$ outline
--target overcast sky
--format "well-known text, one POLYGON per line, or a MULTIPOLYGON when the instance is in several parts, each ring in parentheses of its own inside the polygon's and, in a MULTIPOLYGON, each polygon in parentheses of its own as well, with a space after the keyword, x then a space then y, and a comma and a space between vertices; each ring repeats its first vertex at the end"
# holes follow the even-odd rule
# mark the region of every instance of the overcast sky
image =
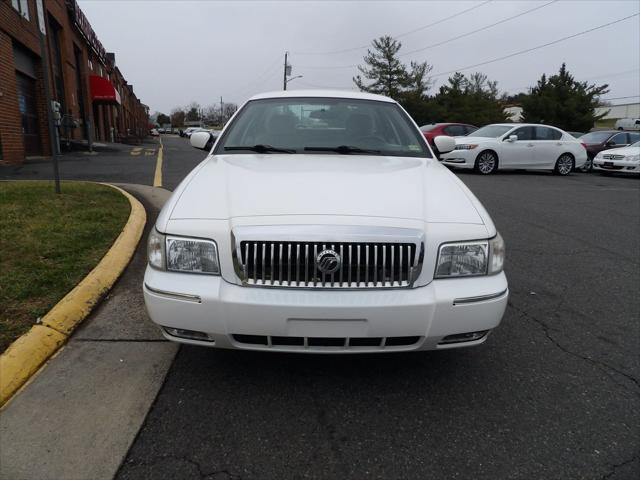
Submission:
MULTIPOLYGON (((154 111, 168 112, 173 108, 195 101, 204 106, 220 101, 241 103, 254 93, 282 89, 284 52, 289 51, 294 75, 304 76, 289 83, 289 89, 312 88, 354 89, 352 80, 363 57, 372 39, 385 34, 396 36, 402 43, 402 61, 429 61, 435 75, 459 69, 465 74, 480 70, 498 82, 499 90, 513 93, 525 90, 544 73, 555 73, 563 61, 578 80, 610 84, 609 98, 637 96, 633 98, 615 100, 611 103, 638 102, 640 91, 640 17, 636 16, 607 27, 527 53, 466 70, 462 68, 544 44, 639 13, 640 0, 552 0, 394 1, 297 1, 77 0, 107 51, 115 52, 117 64, 140 99, 154 111), (541 7, 523 15, 456 40, 448 40, 533 9, 541 7)), ((436 89, 449 75, 436 76, 436 89)))

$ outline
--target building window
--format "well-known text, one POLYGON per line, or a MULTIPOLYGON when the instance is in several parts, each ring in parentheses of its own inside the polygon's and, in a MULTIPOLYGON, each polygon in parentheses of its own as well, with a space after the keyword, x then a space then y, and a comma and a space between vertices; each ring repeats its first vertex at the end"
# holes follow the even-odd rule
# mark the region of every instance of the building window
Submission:
POLYGON ((88 59, 88 66, 90 71, 93 72, 93 64, 91 60, 92 59, 88 59))
POLYGON ((12 5, 15 10, 23 17, 29 21, 29 17, 28 0, 11 0, 12 5))

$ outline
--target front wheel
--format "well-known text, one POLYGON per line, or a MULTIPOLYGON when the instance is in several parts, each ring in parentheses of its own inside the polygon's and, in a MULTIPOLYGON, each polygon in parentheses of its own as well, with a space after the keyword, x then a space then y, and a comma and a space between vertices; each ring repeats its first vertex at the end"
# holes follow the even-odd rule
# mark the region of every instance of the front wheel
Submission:
POLYGON ((495 153, 489 151, 485 151, 480 153, 477 158, 475 164, 474 168, 475 172, 483 175, 487 175, 493 173, 497 170, 498 164, 498 159, 495 153))
POLYGON ((574 166, 574 161, 572 156, 568 154, 562 154, 557 160, 555 165, 554 172, 559 175, 564 176, 568 175, 573 170, 574 166))

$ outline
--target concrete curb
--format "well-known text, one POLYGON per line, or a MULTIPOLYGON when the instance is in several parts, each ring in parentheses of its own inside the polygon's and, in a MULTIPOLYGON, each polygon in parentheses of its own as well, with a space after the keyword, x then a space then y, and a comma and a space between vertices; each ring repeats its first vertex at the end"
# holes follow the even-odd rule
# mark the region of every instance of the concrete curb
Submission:
POLYGON ((41 324, 35 325, 25 334, 12 343, 0 357, 0 406, 6 403, 31 377, 64 343, 72 332, 88 315, 101 299, 110 289, 125 269, 133 255, 142 236, 146 222, 146 212, 141 203, 134 197, 117 186, 104 184, 121 192, 130 201, 131 209, 129 218, 122 231, 106 254, 93 270, 43 317, 41 324))

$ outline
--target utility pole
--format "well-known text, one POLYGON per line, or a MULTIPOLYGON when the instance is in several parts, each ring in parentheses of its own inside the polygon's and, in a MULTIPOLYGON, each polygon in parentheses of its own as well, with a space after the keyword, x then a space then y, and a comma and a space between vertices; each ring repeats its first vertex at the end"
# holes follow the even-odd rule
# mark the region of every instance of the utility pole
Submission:
POLYGON ((45 22, 45 13, 42 0, 37 0, 36 4, 37 10, 38 21, 40 32, 39 37, 43 71, 43 83, 47 108, 48 120, 48 127, 51 146, 53 169, 56 195, 61 193, 58 161, 59 145, 57 141, 57 134, 54 117, 53 106, 50 93, 49 72, 50 72, 48 55, 45 42, 46 29, 45 22))
POLYGON ((283 90, 287 91, 287 69, 288 65, 287 62, 288 56, 288 52, 285 52, 284 62, 283 77, 283 90))
POLYGON ((220 108, 221 112, 220 117, 220 126, 222 126, 224 121, 223 103, 223 100, 221 95, 220 100, 220 108))

